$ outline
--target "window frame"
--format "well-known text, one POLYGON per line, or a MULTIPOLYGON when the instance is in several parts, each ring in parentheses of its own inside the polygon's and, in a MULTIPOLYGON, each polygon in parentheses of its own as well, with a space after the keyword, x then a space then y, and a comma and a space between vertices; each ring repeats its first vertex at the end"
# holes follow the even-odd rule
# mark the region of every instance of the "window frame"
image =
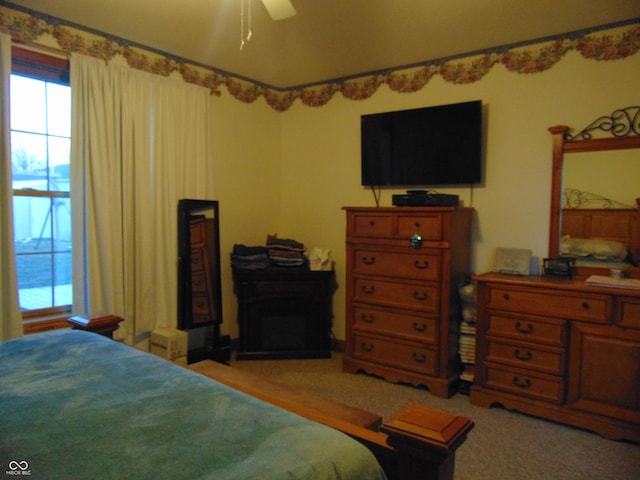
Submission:
MULTIPOLYGON (((11 73, 21 75, 35 79, 69 86, 70 72, 70 67, 68 58, 38 52, 14 45, 12 49, 12 64, 11 73)), ((63 306, 51 307, 26 311, 22 312, 24 333, 29 333, 68 326, 66 321, 72 310, 72 304, 63 306)), ((56 191, 12 190, 12 197, 27 196, 32 197, 55 198, 70 198, 70 192, 56 191)))

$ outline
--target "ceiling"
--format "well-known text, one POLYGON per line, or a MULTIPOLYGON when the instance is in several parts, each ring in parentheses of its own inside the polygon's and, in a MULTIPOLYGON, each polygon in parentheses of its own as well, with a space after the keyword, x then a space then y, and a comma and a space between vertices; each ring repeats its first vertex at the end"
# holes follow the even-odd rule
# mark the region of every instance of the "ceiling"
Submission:
POLYGON ((6 3, 21 6, 195 62, 274 87, 285 88, 310 84, 381 70, 430 61, 506 45, 516 44, 619 22, 640 17, 640 0, 466 0, 290 0, 298 14, 285 20, 272 21, 260 0, 12 0, 6 3), (241 3, 248 3, 244 9, 244 23, 241 29, 241 3), (245 44, 240 48, 243 29, 245 35, 245 44), (249 26, 253 35, 246 41, 249 26))

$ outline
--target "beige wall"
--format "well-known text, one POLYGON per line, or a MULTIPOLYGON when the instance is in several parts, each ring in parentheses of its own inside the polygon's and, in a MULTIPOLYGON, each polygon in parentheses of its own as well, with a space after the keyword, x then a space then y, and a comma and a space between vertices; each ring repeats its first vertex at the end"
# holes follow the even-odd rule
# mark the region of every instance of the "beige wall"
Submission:
MULTIPOLYGON (((479 273, 491 269, 495 247, 529 248, 539 257, 547 256, 548 224, 551 165, 551 136, 546 129, 552 125, 566 124, 579 130, 600 115, 608 115, 618 108, 638 104, 637 81, 640 70, 640 55, 614 62, 586 60, 574 51, 547 72, 535 74, 513 74, 499 65, 480 81, 469 85, 452 85, 435 76, 419 93, 399 94, 383 86, 367 101, 350 101, 337 94, 325 107, 311 108, 297 102, 285 113, 274 112, 261 98, 251 105, 238 102, 224 90, 221 97, 212 97, 216 110, 212 131, 216 154, 215 198, 220 201, 224 310, 223 331, 237 337, 236 301, 232 288, 229 254, 234 243, 264 244, 268 232, 299 240, 309 246, 329 247, 335 260, 338 289, 334 297, 334 331, 337 338, 344 339, 345 283, 345 222, 343 206, 375 206, 371 191, 360 186, 359 118, 361 114, 482 99, 486 112, 486 168, 484 185, 470 189, 440 189, 445 193, 459 194, 464 204, 476 210, 473 232, 472 270, 479 273)), ((403 190, 383 190, 381 205, 391 206, 391 194, 403 190)))
MULTIPOLYGON (((418 93, 400 94, 383 87, 368 101, 350 101, 338 95, 324 107, 315 109, 298 104, 282 115, 282 171, 280 189, 282 199, 278 232, 282 235, 296 238, 310 246, 330 247, 336 263, 336 272, 339 288, 334 297, 334 331, 338 339, 344 339, 345 283, 345 218, 341 206, 375 206, 371 191, 360 186, 359 115, 368 113, 481 99, 486 109, 486 170, 484 186, 468 189, 440 189, 445 193, 459 194, 464 204, 477 210, 473 230, 472 270, 479 273, 491 269, 495 247, 531 248, 536 256, 545 257, 547 252, 551 165, 551 137, 546 128, 563 123, 579 130, 600 115, 607 115, 617 108, 638 104, 638 76, 640 72, 640 55, 618 62, 601 62, 586 60, 576 52, 571 52, 548 72, 535 74, 515 74, 498 65, 479 82, 469 85, 452 85, 436 77, 418 93)), ((391 206, 391 194, 404 190, 383 190, 381 205, 391 206)))

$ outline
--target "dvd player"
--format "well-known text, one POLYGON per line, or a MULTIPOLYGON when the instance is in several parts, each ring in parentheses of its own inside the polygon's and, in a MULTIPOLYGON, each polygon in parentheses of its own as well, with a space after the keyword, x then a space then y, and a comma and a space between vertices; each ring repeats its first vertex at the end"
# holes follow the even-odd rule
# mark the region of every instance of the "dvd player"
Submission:
POLYGON ((407 194, 398 194, 392 195, 392 204, 395 206, 459 206, 459 196, 457 195, 430 193, 417 193, 407 192, 407 194))

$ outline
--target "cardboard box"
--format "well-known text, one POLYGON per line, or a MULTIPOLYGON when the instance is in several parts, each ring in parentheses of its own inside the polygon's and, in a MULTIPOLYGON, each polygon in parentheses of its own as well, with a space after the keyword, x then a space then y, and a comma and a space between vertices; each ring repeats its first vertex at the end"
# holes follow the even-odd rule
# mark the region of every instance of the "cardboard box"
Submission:
POLYGON ((168 360, 184 365, 187 363, 188 345, 188 333, 174 328, 160 328, 155 330, 151 333, 150 352, 168 360))

